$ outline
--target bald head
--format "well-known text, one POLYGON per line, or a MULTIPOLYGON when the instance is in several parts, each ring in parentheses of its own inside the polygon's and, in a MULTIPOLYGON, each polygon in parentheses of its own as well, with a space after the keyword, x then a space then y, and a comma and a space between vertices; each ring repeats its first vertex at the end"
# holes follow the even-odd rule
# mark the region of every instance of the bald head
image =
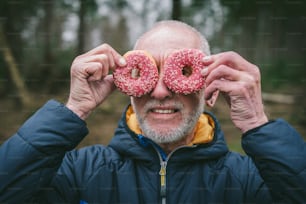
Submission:
POLYGON ((161 21, 155 24, 150 30, 146 32, 137 40, 135 44, 134 49, 145 49, 148 43, 152 44, 153 43, 163 45, 168 44, 166 45, 171 45, 175 48, 180 48, 180 44, 181 45, 189 46, 183 48, 194 48, 202 50, 206 55, 210 55, 210 50, 208 42, 202 34, 194 28, 187 24, 179 21, 168 20, 166 21, 161 21))

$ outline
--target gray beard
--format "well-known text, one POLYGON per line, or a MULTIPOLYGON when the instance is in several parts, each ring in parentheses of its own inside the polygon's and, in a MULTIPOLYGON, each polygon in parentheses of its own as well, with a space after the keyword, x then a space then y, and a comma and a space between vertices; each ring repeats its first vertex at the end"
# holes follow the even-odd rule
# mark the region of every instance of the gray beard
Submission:
MULTIPOLYGON (((200 101, 198 107, 193 111, 189 113, 184 113, 183 117, 183 121, 174 128, 170 128, 165 131, 166 130, 160 130, 151 128, 147 121, 142 118, 137 114, 137 110, 134 109, 135 112, 139 123, 139 125, 145 137, 146 137, 159 144, 171 143, 179 141, 188 136, 193 130, 201 114, 203 113, 204 109, 204 99, 200 101)), ((201 97, 201 99, 203 98, 205 97, 201 97)))

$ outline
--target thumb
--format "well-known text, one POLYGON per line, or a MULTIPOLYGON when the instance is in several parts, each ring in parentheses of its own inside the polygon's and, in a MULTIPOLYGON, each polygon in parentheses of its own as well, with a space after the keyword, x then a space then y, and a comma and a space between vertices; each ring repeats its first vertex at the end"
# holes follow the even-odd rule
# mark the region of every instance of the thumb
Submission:
POLYGON ((104 101, 105 101, 107 97, 111 95, 112 93, 116 88, 115 83, 114 85, 114 80, 112 75, 107 75, 107 76, 103 78, 103 80, 96 83, 94 87, 96 87, 95 94, 96 92, 95 98, 97 106, 98 105, 99 105, 104 101))
POLYGON ((109 88, 109 93, 113 92, 116 88, 115 84, 114 83, 114 79, 112 74, 110 74, 106 76, 103 81, 104 81, 105 85, 106 85, 111 88, 109 88))

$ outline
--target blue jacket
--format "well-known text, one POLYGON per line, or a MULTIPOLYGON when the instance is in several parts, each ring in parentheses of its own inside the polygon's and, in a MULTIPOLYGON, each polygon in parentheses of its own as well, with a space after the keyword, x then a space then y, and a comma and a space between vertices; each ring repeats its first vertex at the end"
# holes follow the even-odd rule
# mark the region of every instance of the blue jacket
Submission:
POLYGON ((212 115, 215 125, 213 140, 208 143, 182 147, 167 156, 162 151, 156 144, 131 130, 127 125, 125 112, 119 123, 112 140, 108 146, 96 145, 87 147, 77 150, 73 150, 77 145, 88 133, 85 122, 80 119, 63 105, 55 101, 50 101, 29 119, 25 123, 16 134, 0 146, 0 203, 37 203, 162 203, 244 203, 270 203, 274 202, 291 203, 306 203, 306 146, 304 141, 295 130, 283 120, 275 120, 255 129, 249 131, 243 135, 242 145, 248 156, 243 156, 229 151, 218 123, 212 115))

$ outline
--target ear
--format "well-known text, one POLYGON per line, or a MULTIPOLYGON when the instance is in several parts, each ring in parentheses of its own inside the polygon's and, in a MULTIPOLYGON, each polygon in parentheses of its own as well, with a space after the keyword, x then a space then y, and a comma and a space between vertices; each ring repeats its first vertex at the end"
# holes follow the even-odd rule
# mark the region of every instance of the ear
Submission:
POLYGON ((210 107, 212 107, 216 104, 215 103, 217 100, 219 94, 219 90, 215 91, 210 99, 206 100, 206 105, 210 107))

